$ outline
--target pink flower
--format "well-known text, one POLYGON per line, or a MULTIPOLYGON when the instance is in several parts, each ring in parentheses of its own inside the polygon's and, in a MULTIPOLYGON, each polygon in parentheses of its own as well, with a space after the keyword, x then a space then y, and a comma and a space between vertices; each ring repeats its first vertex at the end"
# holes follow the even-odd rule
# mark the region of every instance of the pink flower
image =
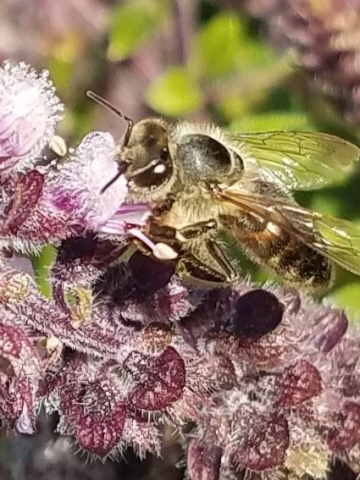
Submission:
POLYGON ((32 164, 43 148, 52 138, 63 107, 61 105, 46 71, 38 75, 34 70, 24 63, 15 65, 5 62, 0 70, 0 172, 4 172, 14 168, 22 170, 32 164))
POLYGON ((116 175, 118 168, 116 161, 116 145, 114 139, 109 133, 101 132, 93 132, 85 136, 78 148, 72 153, 70 160, 60 167, 60 171, 54 172, 46 190, 45 195, 53 205, 57 209, 72 216, 74 221, 76 220, 88 229, 94 229, 106 223, 116 212, 125 199, 127 192, 126 179, 122 176, 103 193, 102 190, 109 180, 116 175))
POLYGON ((102 193, 103 187, 116 175, 118 168, 116 161, 116 145, 111 135, 103 132, 94 132, 87 135, 76 150, 72 152, 68 161, 57 169, 32 169, 21 175, 3 178, 1 184, 4 201, 0 209, 4 219, 0 227, 1 239, 21 251, 33 251, 47 243, 56 243, 67 238, 83 234, 88 231, 94 231, 117 237, 132 234, 126 227, 128 223, 141 226, 149 215, 149 208, 147 204, 138 204, 126 205, 127 184, 125 177, 121 177, 102 193))

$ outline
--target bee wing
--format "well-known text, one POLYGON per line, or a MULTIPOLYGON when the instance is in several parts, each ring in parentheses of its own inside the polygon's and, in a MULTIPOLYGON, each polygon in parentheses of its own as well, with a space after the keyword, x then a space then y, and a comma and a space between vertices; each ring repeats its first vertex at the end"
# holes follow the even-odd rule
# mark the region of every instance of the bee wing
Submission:
POLYGON ((236 143, 241 153, 247 154, 257 162, 262 177, 271 182, 280 183, 292 190, 307 190, 316 189, 330 184, 337 183, 347 177, 354 170, 354 165, 360 158, 360 149, 347 141, 329 134, 313 132, 272 131, 274 132, 229 135, 229 140, 236 143))
POLYGON ((349 221, 325 216, 302 207, 296 204, 288 203, 281 199, 271 198, 243 191, 223 190, 218 195, 219 199, 237 206, 244 212, 252 214, 276 225, 290 234, 295 236, 301 241, 321 254, 329 258, 345 269, 360 276, 360 226, 356 225, 349 221))
POLYGON ((355 274, 360 275, 360 227, 348 221, 324 216, 314 219, 314 226, 318 232, 318 241, 313 244, 320 253, 325 252, 328 257, 342 267, 355 274))

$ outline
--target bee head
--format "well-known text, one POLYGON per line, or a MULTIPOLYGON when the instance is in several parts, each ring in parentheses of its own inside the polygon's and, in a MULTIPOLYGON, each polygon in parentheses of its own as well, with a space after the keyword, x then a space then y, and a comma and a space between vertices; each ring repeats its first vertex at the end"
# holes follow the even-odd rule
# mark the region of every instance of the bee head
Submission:
POLYGON ((125 115, 105 99, 91 91, 87 91, 87 96, 96 102, 105 107, 127 122, 127 130, 124 138, 118 150, 118 159, 119 167, 118 172, 102 189, 102 193, 106 191, 121 175, 125 175, 128 181, 129 193, 135 197, 140 199, 147 198, 156 199, 167 193, 165 188, 168 184, 172 185, 175 178, 173 164, 169 150, 168 139, 168 126, 165 122, 155 119, 147 119, 134 124, 133 120, 125 115))
POLYGON ((166 124, 160 120, 154 119, 147 119, 135 124, 133 128, 126 144, 120 149, 119 154, 120 161, 125 163, 127 166, 125 175, 128 180, 129 191, 136 195, 147 194, 151 194, 153 198, 159 192, 172 180, 174 172, 174 166, 169 149, 168 136, 168 129, 166 124))

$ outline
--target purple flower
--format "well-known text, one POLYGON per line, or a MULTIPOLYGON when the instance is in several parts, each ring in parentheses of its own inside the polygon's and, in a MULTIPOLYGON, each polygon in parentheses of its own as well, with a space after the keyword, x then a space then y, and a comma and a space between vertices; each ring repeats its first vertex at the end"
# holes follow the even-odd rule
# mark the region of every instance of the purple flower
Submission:
POLYGON ((115 159, 115 143, 111 135, 100 132, 94 132, 86 136, 78 148, 66 163, 57 170, 30 170, 17 177, 6 177, 2 183, 3 197, 5 201, 0 207, 0 212, 4 219, 0 227, 1 238, 23 252, 37 250, 46 243, 57 243, 62 240, 91 231, 96 231, 107 236, 111 234, 115 240, 119 237, 131 237, 131 229, 127 229, 127 224, 142 226, 150 212, 147 204, 126 205, 127 184, 123 175, 104 192, 101 191, 104 186, 116 173, 118 168, 115 159))
POLYGON ((73 221, 77 221, 88 229, 96 229, 106 223, 117 211, 124 201, 127 193, 127 184, 123 175, 103 193, 102 189, 106 184, 117 172, 118 167, 116 161, 116 145, 112 136, 104 132, 92 132, 85 137, 79 146, 72 154, 69 161, 60 167, 59 172, 53 174, 45 193, 51 203, 59 210, 73 216, 73 221))
POLYGON ((0 70, 0 172, 7 172, 13 168, 22 170, 32 164, 43 148, 52 138, 63 107, 56 96, 51 82, 48 78, 48 72, 44 71, 39 75, 30 67, 24 63, 15 65, 5 62, 0 70))
POLYGON ((0 376, 0 415, 3 421, 5 420, 10 426, 14 427, 21 433, 32 434, 35 430, 35 418, 36 396, 39 382, 42 373, 39 355, 35 346, 24 330, 14 325, 8 325, 0 324, 0 363, 1 367, 0 376))

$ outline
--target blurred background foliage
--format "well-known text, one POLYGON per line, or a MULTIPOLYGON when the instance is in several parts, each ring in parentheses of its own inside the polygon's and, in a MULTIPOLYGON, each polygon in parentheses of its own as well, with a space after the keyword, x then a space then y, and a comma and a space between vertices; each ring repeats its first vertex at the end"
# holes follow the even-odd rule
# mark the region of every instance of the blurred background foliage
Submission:
MULTIPOLYGON (((67 109, 60 133, 74 146, 87 131, 104 128, 120 138, 125 128, 121 121, 85 97, 85 91, 90 89, 104 96, 135 120, 151 115, 159 115, 193 121, 213 122, 235 132, 274 130, 316 130, 334 133, 358 143, 360 139, 360 3, 356 0, 208 0, 37 0, 36 5, 30 0, 2 0, 0 8, 0 58, 30 62, 35 68, 47 68, 67 109)), ((360 222, 360 174, 353 176, 346 184, 296 196, 300 203, 321 212, 360 222)), ((360 310, 360 280, 340 270, 335 286, 328 296, 355 317, 360 310)), ((261 269, 249 268, 254 278, 263 281, 268 277, 261 269)), ((37 260, 37 267, 43 280, 44 265, 37 260)))
MULTIPOLYGON (((0 60, 26 61, 38 69, 49 69, 59 95, 67 106, 66 114, 59 133, 73 146, 90 130, 107 130, 119 139, 124 132, 125 125, 113 115, 87 98, 84 93, 90 89, 102 95, 136 121, 152 114, 186 120, 215 123, 234 132, 245 132, 271 130, 314 130, 333 133, 360 144, 360 0, 30 0, 0 0, 0 60)), ((72 456, 66 439, 54 440, 49 426, 44 422, 36 446, 29 439, 13 440, 11 436, 0 445, 0 478, 72 479, 123 478, 128 479, 152 478, 181 479, 182 473, 172 467, 181 457, 171 441, 166 444, 165 461, 122 464, 116 467, 108 462, 102 467, 87 468, 81 458, 72 456)), ((321 212, 342 217, 360 223, 360 172, 342 185, 296 196, 301 204, 321 212)), ((339 271, 336 284, 327 297, 346 310, 353 319, 360 318, 360 280, 347 272, 339 271)), ((48 293, 46 281, 47 264, 54 259, 54 251, 48 248, 34 264, 42 291, 48 293)), ((268 278, 263 270, 249 266, 249 271, 255 280, 264 281, 268 278)), ((352 480, 351 473, 341 472, 337 478, 352 480)))

